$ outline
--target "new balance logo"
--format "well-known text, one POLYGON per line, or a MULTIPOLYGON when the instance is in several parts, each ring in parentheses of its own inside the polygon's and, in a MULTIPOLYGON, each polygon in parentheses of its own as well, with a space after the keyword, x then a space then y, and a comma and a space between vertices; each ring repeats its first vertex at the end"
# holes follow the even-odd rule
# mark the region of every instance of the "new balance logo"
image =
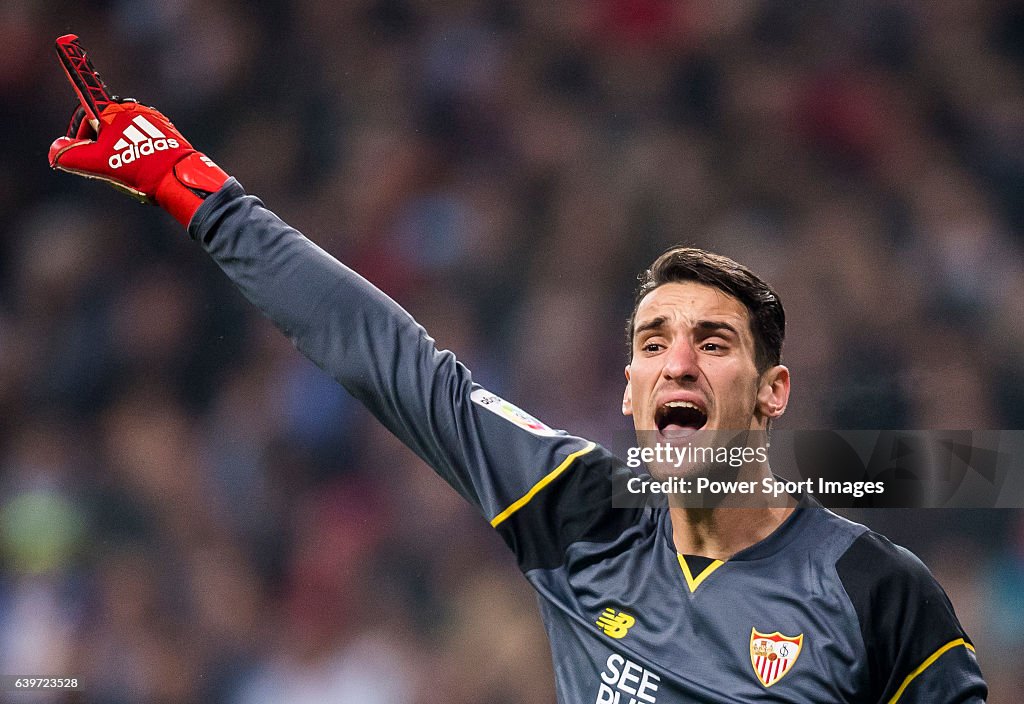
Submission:
POLYGON ((151 122, 144 115, 139 115, 132 119, 132 124, 125 129, 121 138, 113 145, 116 152, 107 160, 111 169, 117 169, 142 157, 156 152, 179 147, 179 142, 173 138, 168 138, 151 122))
POLYGON ((616 613, 612 608, 606 608, 596 623, 602 628, 604 634, 612 638, 619 639, 623 638, 631 627, 635 624, 636 620, 633 616, 622 612, 616 613))

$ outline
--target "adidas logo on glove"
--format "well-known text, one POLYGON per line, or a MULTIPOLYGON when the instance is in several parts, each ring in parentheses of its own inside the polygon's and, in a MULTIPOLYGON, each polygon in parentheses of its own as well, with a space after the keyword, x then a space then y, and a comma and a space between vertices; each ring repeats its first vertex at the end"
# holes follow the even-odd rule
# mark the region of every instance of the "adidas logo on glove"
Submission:
POLYGON ((108 163, 111 169, 117 169, 124 165, 129 164, 142 157, 156 152, 179 147, 178 140, 168 137, 142 115, 137 115, 124 131, 121 138, 112 146, 117 152, 109 156, 108 163))
POLYGON ((73 85, 80 104, 73 114, 65 135, 54 140, 48 151, 48 160, 52 168, 85 177, 101 180, 140 201, 157 204, 171 214, 182 226, 187 227, 207 196, 218 191, 228 180, 228 174, 194 148, 169 120, 158 111, 130 99, 116 99, 109 91, 90 62, 76 35, 69 34, 57 39, 57 50, 65 73, 73 85))

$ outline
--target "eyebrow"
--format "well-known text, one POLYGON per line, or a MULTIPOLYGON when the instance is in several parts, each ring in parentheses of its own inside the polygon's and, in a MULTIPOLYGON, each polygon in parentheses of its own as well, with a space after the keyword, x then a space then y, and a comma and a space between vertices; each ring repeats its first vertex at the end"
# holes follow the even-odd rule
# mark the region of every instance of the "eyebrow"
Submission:
POLYGON ((638 336, 642 333, 651 330, 662 328, 668 320, 665 316, 660 316, 651 320, 635 326, 634 331, 634 337, 638 336))
POLYGON ((695 327, 701 331, 713 333, 722 331, 723 330, 727 331, 737 338, 741 336, 738 331, 733 325, 723 321, 702 320, 697 323, 695 327))
MULTIPOLYGON (((717 332, 723 330, 729 332, 738 337, 740 332, 732 325, 724 321, 708 320, 703 320, 696 323, 695 328, 705 332, 717 332)), ((659 316, 636 326, 634 332, 634 336, 638 335, 649 330, 659 329, 665 326, 667 319, 665 316, 659 316)))

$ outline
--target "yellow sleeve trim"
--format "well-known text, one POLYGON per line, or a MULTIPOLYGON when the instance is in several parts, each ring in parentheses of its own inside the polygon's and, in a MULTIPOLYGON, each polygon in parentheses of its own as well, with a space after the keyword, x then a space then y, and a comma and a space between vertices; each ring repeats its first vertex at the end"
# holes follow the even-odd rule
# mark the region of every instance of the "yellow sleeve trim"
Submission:
POLYGON ((677 557, 688 586, 691 593, 694 593, 699 585, 712 573, 725 563, 720 560, 715 560, 708 565, 701 573, 694 577, 683 555, 677 552, 677 557))
POLYGON ((964 639, 960 638, 949 642, 938 649, 930 656, 916 669, 907 676, 893 697, 890 699, 888 704, 894 704, 898 701, 912 681, 929 667, 948 650, 961 645, 973 652, 976 651, 974 647, 964 639))
POLYGON ((502 511, 490 521, 491 527, 496 527, 532 500, 532 498, 566 470, 577 458, 593 450, 597 445, 593 442, 589 442, 586 447, 570 454, 553 470, 534 485, 526 494, 502 511))

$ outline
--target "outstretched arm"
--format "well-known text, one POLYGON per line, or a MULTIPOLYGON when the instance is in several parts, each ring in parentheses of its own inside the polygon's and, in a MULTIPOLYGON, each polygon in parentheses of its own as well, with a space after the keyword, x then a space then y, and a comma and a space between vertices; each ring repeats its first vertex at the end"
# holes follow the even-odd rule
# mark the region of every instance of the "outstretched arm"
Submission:
MULTIPOLYGON (((472 382, 470 372, 448 351, 439 351, 424 330, 395 302, 281 220, 204 155, 195 150, 168 119, 152 108, 111 98, 92 121, 85 99, 66 136, 55 141, 49 152, 52 167, 107 182, 141 200, 162 206, 189 230, 239 288, 307 356, 364 403, 377 418, 482 512, 516 551, 524 568, 560 558, 561 547, 617 522, 609 520, 611 486, 608 474, 620 467, 607 452, 582 439, 552 429, 472 382), (580 469, 590 463, 601 471, 580 469)), ((610 511, 618 520, 629 521, 628 511, 610 511)))
POLYGON ((209 197, 193 219, 188 233, 200 242, 248 300, 261 310, 307 357, 338 381, 385 425, 469 499, 484 506, 497 499, 485 485, 474 485, 473 469, 498 465, 501 459, 494 452, 494 445, 524 461, 546 462, 536 454, 538 447, 561 445, 569 438, 538 424, 539 434, 528 432, 507 421, 478 414, 485 410, 473 402, 475 388, 470 373, 450 352, 438 350, 424 329, 392 299, 278 218, 255 197, 246 195, 233 178, 217 193, 209 197))

